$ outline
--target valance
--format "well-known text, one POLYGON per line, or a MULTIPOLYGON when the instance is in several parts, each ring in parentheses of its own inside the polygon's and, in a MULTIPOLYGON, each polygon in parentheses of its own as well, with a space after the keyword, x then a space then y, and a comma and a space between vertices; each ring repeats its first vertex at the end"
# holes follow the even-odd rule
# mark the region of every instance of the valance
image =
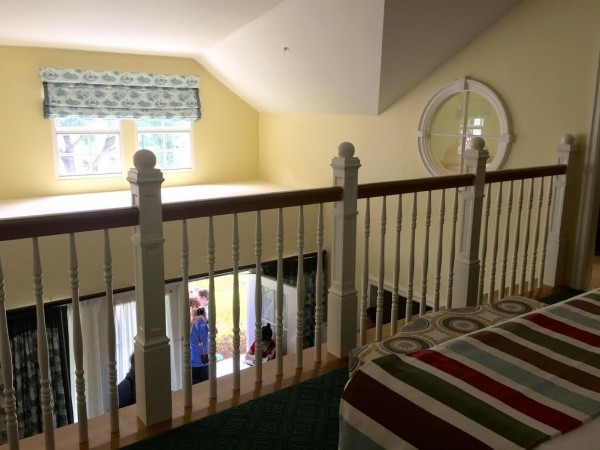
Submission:
POLYGON ((199 94, 199 80, 195 76, 87 70, 47 68, 39 69, 44 89, 44 118, 71 117, 87 117, 147 119, 151 118, 199 120, 201 116, 199 94))

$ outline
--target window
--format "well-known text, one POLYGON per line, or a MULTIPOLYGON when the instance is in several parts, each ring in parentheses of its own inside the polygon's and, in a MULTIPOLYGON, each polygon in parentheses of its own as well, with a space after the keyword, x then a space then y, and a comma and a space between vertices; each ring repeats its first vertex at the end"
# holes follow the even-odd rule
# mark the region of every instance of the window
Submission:
MULTIPOLYGON (((41 67, 40 74, 44 91, 43 110, 44 118, 53 119, 57 172, 59 177, 85 177, 101 175, 119 175, 123 172, 121 142, 129 143, 137 141, 138 147, 152 150, 156 155, 158 168, 165 170, 192 169, 191 121, 201 119, 198 78, 190 75, 139 73, 61 68, 49 68, 41 67), (138 129, 137 139, 129 133, 121 140, 119 120, 136 120, 138 129)), ((128 152, 134 149, 127 147, 128 152)))
POLYGON ((462 78, 447 85, 437 92, 426 106, 422 114, 417 135, 420 155, 428 171, 435 175, 444 175, 464 172, 464 163, 463 158, 465 149, 469 148, 471 139, 475 136, 483 137, 490 157, 487 162, 487 170, 497 170, 505 160, 511 139, 509 118, 502 101, 491 89, 482 83, 471 79, 462 78))
POLYGON ((162 170, 172 170, 191 169, 192 165, 191 121, 187 120, 163 119, 143 119, 136 120, 137 130, 137 149, 149 149, 155 153, 157 161, 156 167, 162 170))
POLYGON ((93 175, 113 175, 122 173, 122 158, 119 120, 113 119, 69 117, 53 119, 54 130, 57 173, 59 178, 76 177, 83 177, 93 175))

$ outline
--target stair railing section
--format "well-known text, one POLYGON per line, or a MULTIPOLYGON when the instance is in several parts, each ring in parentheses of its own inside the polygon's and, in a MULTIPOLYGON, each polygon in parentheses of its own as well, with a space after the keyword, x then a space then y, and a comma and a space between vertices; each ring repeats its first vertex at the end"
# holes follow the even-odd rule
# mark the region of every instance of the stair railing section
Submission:
MULTIPOLYGON (((181 265, 184 290, 179 318, 185 325, 189 319, 187 283, 190 271, 188 221, 199 218, 206 230, 206 261, 209 277, 209 397, 217 398, 215 317, 218 313, 214 279, 220 267, 234 267, 233 319, 234 345, 240 346, 239 273, 241 261, 254 260, 257 279, 256 310, 262 309, 261 264, 266 251, 275 256, 280 270, 285 253, 302 255, 307 250, 317 249, 318 257, 315 317, 315 363, 321 362, 321 328, 323 317, 323 290, 324 206, 333 202, 330 286, 327 299, 327 351, 341 359, 355 346, 359 328, 361 344, 366 339, 367 281, 376 272, 377 293, 375 313, 377 339, 381 339, 386 281, 392 280, 392 311, 399 311, 400 293, 406 294, 405 319, 412 320, 414 299, 421 315, 430 307, 443 308, 442 295, 446 288, 446 307, 480 303, 488 285, 488 298, 498 291, 504 295, 506 281, 520 283, 519 294, 526 279, 552 284, 561 283, 564 263, 564 203, 569 154, 573 147, 573 136, 566 136, 559 147, 561 164, 544 168, 521 169, 484 173, 486 155, 481 139, 474 138, 465 156, 470 173, 440 177, 364 184, 358 185, 359 159, 355 157, 353 144, 341 143, 333 163, 333 187, 169 203, 161 203, 162 172, 155 168, 155 156, 145 149, 135 153, 134 168, 129 171, 133 207, 0 220, 0 240, 30 239, 33 246, 32 277, 38 323, 44 323, 42 256, 38 239, 45 236, 66 235, 70 250, 68 283, 75 303, 79 297, 79 264, 75 235, 85 231, 104 230, 104 286, 112 303, 113 275, 109 229, 134 226, 133 236, 138 334, 135 339, 137 415, 144 424, 151 425, 171 419, 170 362, 170 349, 165 330, 164 284, 165 280, 163 223, 181 220, 181 265), (254 216, 254 254, 241 256, 239 215, 254 216), (224 239, 217 239, 215 228, 231 219, 230 261, 218 261, 224 239), (357 222, 359 199, 366 201, 362 247, 357 248, 357 222), (360 310, 356 286, 356 255, 362 251, 363 268, 360 310), (535 223, 535 230, 544 219, 547 223, 543 234, 514 230, 515 225, 535 223), (306 224, 307 207, 317 211, 316 225, 306 224), (497 257, 502 260, 501 287, 496 286, 497 257), (268 216, 276 232, 263 230, 263 219, 268 216), (502 211, 501 204, 517 208, 514 217, 502 211), (542 176, 551 180, 528 185, 524 181, 542 176), (298 211, 296 217, 286 225, 286 213, 298 211), (372 230, 376 229, 377 245, 369 245, 372 230), (518 270, 518 259, 534 268, 518 270), (378 217, 379 227, 370 226, 371 217, 378 217), (520 193, 513 199, 513 187, 516 182, 520 193), (479 265, 479 247, 486 262, 479 265), (520 233, 510 247, 509 236, 520 233), (490 280, 485 280, 486 267, 490 267, 490 280), (369 261, 377 261, 377 267, 371 270, 369 261), (483 180, 499 187, 484 186, 483 180), (502 237, 502 255, 498 255, 502 237)), ((4 399, 10 449, 19 448, 11 358, 7 329, 5 281, 0 260, 0 331, 0 359, 4 381, 4 399)), ((38 357, 46 448, 54 448, 50 380, 48 376, 48 344, 42 326, 38 335, 38 357)), ((277 341, 276 382, 281 382, 283 375, 283 279, 277 272, 275 337, 277 341)), ((189 361, 189 328, 182 326, 184 414, 189 416, 193 401, 189 361)), ((108 370, 110 399, 111 433, 119 435, 114 352, 109 352, 108 370)), ((85 380, 81 365, 81 349, 76 345, 77 404, 81 411, 79 418, 85 421, 85 380)), ((258 357, 254 369, 256 387, 263 383, 262 358, 258 357)), ((240 391, 240 364, 234 364, 233 390, 240 391)), ((299 307, 295 328, 298 342, 305 318, 299 307)), ((254 330, 247 330, 260 343, 261 317, 257 314, 254 330)), ((86 423, 79 426, 79 442, 84 445, 88 440, 86 423)), ((109 346, 115 347, 114 328, 109 327, 106 338, 109 346)), ((302 357, 295 356, 296 370, 303 366, 302 357)), ((77 323, 74 338, 80 340, 77 323)), ((300 297, 303 285, 298 282, 300 297)), ((302 297, 294 299, 300 306, 302 297)))
MULTIPOLYGON (((397 331, 394 318, 399 309, 399 292, 404 291, 406 300, 405 311, 406 321, 411 321, 414 314, 423 315, 427 309, 429 260, 431 254, 435 259, 435 265, 431 265, 435 273, 433 286, 436 291, 434 297, 439 299, 440 293, 442 265, 442 255, 453 255, 448 246, 455 241, 454 236, 444 235, 444 225, 448 198, 445 191, 452 191, 459 196, 458 190, 473 186, 475 178, 474 174, 463 174, 438 177, 363 184, 358 186, 357 197, 365 200, 362 281, 362 295, 359 315, 360 323, 360 344, 366 343, 367 292, 365 284, 372 270, 377 273, 377 299, 375 309, 375 340, 380 340, 383 335, 384 281, 387 277, 393 279, 391 309, 392 313, 390 331, 392 335, 397 331), (379 244, 376 256, 377 266, 373 269, 369 266, 370 242, 370 208, 377 203, 380 207, 380 224, 378 236, 379 244), (397 205, 390 221, 394 224, 393 242, 386 241, 386 225, 388 218, 386 203, 388 198, 396 200, 390 203, 397 205), (432 212, 435 203, 437 225, 435 243, 430 242, 432 222, 432 212), (420 257, 420 284, 418 284, 416 261, 420 257), (393 274, 386 273, 386 263, 390 258, 392 263, 387 265, 393 268, 393 274), (413 300, 418 302, 419 310, 413 312, 413 300), (420 288, 420 296, 415 295, 417 283, 420 288), (419 216, 419 208, 423 208, 424 214, 419 216), (417 229, 418 222, 423 224, 422 229, 417 229), (402 289, 401 282, 406 286, 406 290, 402 289)), ((450 207, 454 209, 452 220, 456 222, 458 215, 458 202, 453 199, 450 207)), ((448 260, 445 267, 450 268, 448 260)))
MULTIPOLYGON (((74 303, 74 330, 76 390, 75 405, 79 411, 78 439, 81 444, 88 442, 87 418, 85 412, 86 401, 85 394, 85 381, 81 361, 82 352, 80 323, 77 306, 79 299, 79 267, 75 237, 75 233, 98 230, 104 230, 104 278, 107 288, 107 297, 112 299, 112 265, 108 235, 108 229, 138 225, 138 209, 133 207, 106 210, 81 212, 7 219, 0 221, 0 236, 2 241, 19 240, 30 240, 33 252, 31 274, 37 321, 39 325, 45 322, 43 295, 44 290, 43 275, 43 253, 39 243, 41 237, 62 235, 67 238, 69 276, 68 280, 74 303)), ((0 361, 2 368, 4 387, 4 401, 7 424, 7 444, 11 450, 19 448, 19 436, 13 373, 13 356, 11 352, 6 313, 6 293, 4 287, 5 280, 0 261, 0 361)), ((37 339, 37 358, 40 369, 41 396, 40 400, 43 419, 44 446, 48 449, 55 448, 54 426, 52 405, 51 380, 48 373, 49 355, 46 328, 38 325, 37 339)), ((113 351, 109 351, 109 359, 108 364, 111 432, 118 433, 119 414, 116 393, 116 375, 114 355, 114 327, 109 326, 107 340, 113 351)), ((112 323, 112 309, 109 307, 112 323)))
MULTIPOLYGON (((261 284, 261 267, 264 257, 265 247, 272 247, 277 263, 277 286, 275 300, 275 319, 276 363, 275 377, 280 380, 283 376, 284 338, 283 260, 286 253, 302 255, 310 235, 312 244, 318 251, 315 320, 315 363, 320 362, 321 330, 323 315, 323 295, 318 291, 324 288, 321 279, 324 273, 322 256, 323 248, 323 205, 341 200, 343 192, 341 187, 333 187, 248 195, 163 204, 163 222, 178 221, 186 223, 197 218, 206 230, 206 240, 209 292, 209 395, 212 400, 218 397, 218 387, 216 375, 216 318, 219 314, 218 304, 224 301, 233 301, 233 322, 230 326, 233 331, 234 355, 239 360, 240 327, 239 304, 240 251, 239 216, 245 213, 247 219, 254 215, 254 239, 255 313, 254 329, 247 331, 247 336, 257 341, 256 352, 260 356, 261 331, 263 304, 261 284), (233 299, 218 299, 214 290, 214 279, 220 267, 233 267, 233 299), (229 220, 233 231, 231 241, 227 243, 223 236, 216 238, 217 221, 223 229, 229 220), (317 216, 316 223, 310 226, 311 232, 306 232, 305 210, 308 206, 316 208, 317 216), (224 245, 231 247, 231 260, 218 261, 216 256, 224 245), (286 234, 296 229, 296 245, 285 247, 286 234), (267 236, 264 228, 267 217, 274 227, 267 236), (286 221, 287 215, 297 213, 297 220, 286 221)), ((298 298, 286 300, 297 302, 298 309, 295 328, 288 322, 288 332, 296 332, 297 349, 301 347, 304 318, 303 313, 304 300, 299 282, 298 298)), ((188 371, 184 362, 184 376, 182 381, 186 408, 192 407, 191 378, 185 376, 188 371)), ((189 248, 186 237, 182 245, 182 264, 184 281, 188 278, 189 264, 188 258, 189 248)), ((255 383, 259 385, 264 382, 262 357, 255 357, 254 370, 255 383)), ((189 361, 189 328, 183 327, 183 361, 189 361)), ((234 362, 233 371, 233 391, 240 390, 240 366, 234 362)), ((185 310, 182 314, 182 319, 188 320, 188 290, 184 289, 182 302, 185 310)), ((298 276, 303 273, 303 258, 298 257, 298 276)), ((302 358, 295 355, 296 369, 302 368, 302 358)), ((185 237, 188 232, 188 225, 183 225, 185 237)), ((253 226, 245 221, 247 227, 253 226)))
POLYGON ((570 135, 565 135, 557 149, 558 164, 552 166, 494 171, 486 174, 486 202, 484 224, 482 229, 481 266, 479 277, 478 304, 483 303, 485 296, 489 302, 514 295, 538 296, 543 286, 554 287, 563 284, 565 249, 564 225, 567 178, 570 171, 570 152, 574 151, 574 138, 570 135))

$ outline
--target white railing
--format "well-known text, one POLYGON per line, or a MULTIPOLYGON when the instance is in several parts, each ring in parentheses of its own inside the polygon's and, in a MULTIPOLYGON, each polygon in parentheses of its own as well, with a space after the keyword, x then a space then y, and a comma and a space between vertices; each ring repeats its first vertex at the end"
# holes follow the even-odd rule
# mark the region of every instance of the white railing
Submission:
MULTIPOLYGON (((569 151, 572 147, 572 137, 566 137, 559 148, 563 155, 559 166, 485 173, 486 153, 481 139, 474 139, 465 157, 470 174, 358 185, 359 162, 350 143, 342 143, 332 163, 334 187, 165 204, 161 200, 162 173, 154 167, 155 159, 151 151, 137 151, 133 168, 127 176, 132 188, 133 207, 115 210, 0 221, 1 240, 32 240, 34 251, 32 274, 39 323, 43 323, 43 287, 38 238, 45 236, 69 234, 69 282, 76 317, 79 297, 78 262, 75 233, 93 230, 104 230, 103 275, 108 301, 112 303, 113 282, 112 253, 108 230, 133 225, 138 334, 135 339, 137 416, 147 427, 172 419, 170 380, 169 342, 165 332, 163 222, 181 221, 180 257, 182 292, 180 321, 188 323, 188 284, 190 276, 189 219, 206 219, 206 256, 209 280, 209 398, 217 399, 215 318, 218 313, 214 287, 217 249, 230 246, 231 261, 225 264, 233 270, 233 390, 240 392, 240 317, 239 308, 240 234, 239 215, 254 214, 253 260, 257 279, 255 337, 260 342, 262 297, 260 278, 265 242, 273 244, 278 268, 275 335, 277 343, 275 380, 284 379, 282 263, 285 253, 299 255, 295 369, 303 368, 302 333, 304 326, 303 307, 302 256, 307 249, 317 250, 314 365, 321 362, 321 327, 324 315, 323 278, 323 249, 328 251, 331 270, 327 301, 327 352, 341 359, 358 343, 366 340, 368 285, 373 273, 368 261, 376 261, 376 340, 382 338, 384 296, 388 281, 392 286, 392 318, 397 316, 400 294, 406 294, 406 318, 411 320, 413 299, 419 303, 419 314, 424 314, 429 304, 435 309, 445 306, 476 305, 486 293, 492 299, 496 290, 504 291, 508 250, 503 252, 500 289, 495 286, 499 240, 508 249, 510 235, 514 236, 510 277, 514 286, 518 277, 521 291, 529 269, 529 287, 536 283, 560 284, 564 257, 562 219, 569 151), (526 220, 521 221, 522 193, 518 198, 518 226, 534 218, 538 230, 543 204, 548 218, 547 235, 529 237, 529 230, 509 232, 515 223, 502 211, 503 195, 502 184, 537 177, 551 177, 551 200, 544 201, 541 182, 536 203, 532 180, 526 203, 526 220), (230 241, 216 238, 215 218, 231 218, 232 237, 230 241), (324 238, 326 219, 323 209, 333 202, 329 248, 324 238), (306 233, 305 208, 314 204, 317 218, 310 233, 306 233), (356 287, 356 259, 362 262, 362 285, 360 307, 356 287), (356 232, 360 198, 365 200, 364 229, 356 232), (263 219, 266 214, 277 225, 274 233, 265 234, 263 219), (284 209, 297 208, 293 225, 286 225, 284 209), (379 228, 370 225, 374 204, 379 204, 379 228), (387 197, 396 198, 393 219, 388 218, 387 197), (494 189, 484 181, 499 183, 496 205, 490 204, 494 189), (378 245, 370 246, 371 229, 378 228, 378 245), (495 210, 495 232, 488 234, 490 213, 495 210), (410 215, 402 209, 410 203, 410 215), (517 278, 519 259, 523 268, 517 278), (388 233, 393 236, 393 244, 388 243, 388 233)), ((6 322, 4 278, 0 259, 0 347, 0 357, 4 382, 4 403, 10 449, 20 448, 12 382, 12 363, 6 322)), ((38 352, 46 449, 54 447, 47 345, 43 326, 38 331, 38 352)), ((107 341, 109 345, 108 370, 111 434, 120 433, 116 388, 114 316, 109 308, 107 341)), ((88 440, 82 349, 75 343, 79 443, 85 444, 88 440)), ((182 333, 183 417, 195 407, 190 371, 189 332, 182 333)), ((256 358, 254 381, 258 386, 264 382, 262 358, 256 358)), ((81 329, 75 316, 75 341, 80 341, 81 329)), ((395 333, 395 319, 390 330, 395 333)))

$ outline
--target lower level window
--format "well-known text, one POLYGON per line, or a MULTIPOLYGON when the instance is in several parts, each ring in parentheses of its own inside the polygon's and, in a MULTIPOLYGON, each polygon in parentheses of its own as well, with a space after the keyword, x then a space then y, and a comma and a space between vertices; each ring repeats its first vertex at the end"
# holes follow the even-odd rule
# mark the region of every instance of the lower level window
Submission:
POLYGON ((140 119, 136 120, 138 149, 148 149, 155 153, 157 161, 156 167, 162 170, 182 170, 191 169, 192 165, 191 124, 191 120, 161 119, 140 119))
POLYGON ((82 177, 94 175, 110 175, 122 173, 122 161, 120 141, 120 127, 119 120, 115 119, 87 118, 79 117, 54 118, 54 125, 57 173, 60 178, 77 177, 82 177))

